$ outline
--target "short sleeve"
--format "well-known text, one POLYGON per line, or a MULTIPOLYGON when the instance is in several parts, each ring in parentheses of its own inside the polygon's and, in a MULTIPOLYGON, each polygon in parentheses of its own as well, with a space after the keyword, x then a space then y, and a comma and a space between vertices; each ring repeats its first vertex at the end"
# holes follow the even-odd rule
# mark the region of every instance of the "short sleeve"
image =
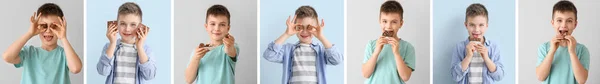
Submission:
POLYGON ((34 55, 35 47, 30 45, 26 45, 28 46, 25 46, 20 50, 19 55, 20 62, 18 64, 14 64, 15 67, 18 68, 22 67, 24 62, 27 62, 28 59, 26 59, 32 55, 34 55))
POLYGON ((548 51, 546 44, 548 43, 543 43, 545 44, 540 45, 538 49, 538 54, 536 66, 539 66, 541 64, 545 57, 548 51))
POLYGON ((374 50, 373 46, 374 48, 373 43, 375 41, 369 41, 366 46, 365 49, 363 61, 363 63, 366 63, 370 58, 374 50))
POLYGON ((589 62, 590 58, 590 55, 588 50, 585 46, 581 45, 577 54, 579 58, 580 62, 582 65, 586 70, 589 70, 590 60, 589 62))
POLYGON ((416 66, 414 65, 416 65, 415 62, 416 62, 415 53, 414 47, 409 43, 405 41, 402 41, 406 44, 402 46, 406 46, 405 50, 406 48, 405 52, 403 52, 405 56, 402 57, 404 57, 404 61, 406 65, 410 68, 411 68, 412 71, 414 71, 416 66))

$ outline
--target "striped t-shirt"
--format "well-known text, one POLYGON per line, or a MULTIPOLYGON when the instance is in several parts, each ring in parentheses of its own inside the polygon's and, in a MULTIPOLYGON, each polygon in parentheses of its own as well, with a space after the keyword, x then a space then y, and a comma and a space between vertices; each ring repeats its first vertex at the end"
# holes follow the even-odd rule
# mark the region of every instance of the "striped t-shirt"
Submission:
POLYGON ((290 84, 317 84, 316 62, 316 53, 314 49, 308 44, 299 44, 295 50, 294 49, 294 54, 292 68, 293 66, 292 72, 292 76, 290 80, 290 84))
POLYGON ((469 84, 482 84, 483 82, 483 70, 484 62, 483 58, 480 54, 479 52, 474 52, 470 63, 469 70, 469 84))
POLYGON ((135 84, 136 71, 137 55, 138 57, 137 51, 132 44, 121 43, 119 46, 121 46, 117 52, 117 54, 115 60, 118 63, 114 63, 118 65, 116 65, 115 73, 114 84, 135 84))

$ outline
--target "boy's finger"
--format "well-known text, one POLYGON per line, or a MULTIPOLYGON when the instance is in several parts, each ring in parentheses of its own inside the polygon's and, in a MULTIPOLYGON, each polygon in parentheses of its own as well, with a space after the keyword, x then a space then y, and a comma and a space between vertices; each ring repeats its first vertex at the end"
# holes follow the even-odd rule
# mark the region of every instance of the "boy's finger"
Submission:
POLYGON ((36 21, 34 22, 38 22, 42 14, 43 13, 39 13, 36 17, 36 21))
POLYGON ((324 20, 323 18, 321 21, 321 25, 319 26, 323 27, 325 25, 324 20))
POLYGON ((295 14, 293 20, 292 18, 292 23, 296 23, 295 22, 297 16, 295 14))

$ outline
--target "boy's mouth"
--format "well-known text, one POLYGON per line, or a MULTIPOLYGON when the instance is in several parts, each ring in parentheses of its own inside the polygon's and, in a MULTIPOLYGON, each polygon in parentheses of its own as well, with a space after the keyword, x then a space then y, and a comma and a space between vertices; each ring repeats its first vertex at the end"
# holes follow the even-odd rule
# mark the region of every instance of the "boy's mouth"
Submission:
POLYGON ((559 30, 560 35, 566 36, 568 31, 569 30, 559 30))
POLYGON ((472 33, 472 36, 475 38, 480 38, 481 36, 481 34, 472 33))
POLYGON ((43 35, 43 37, 42 35, 43 39, 47 41, 50 41, 55 37, 51 35, 43 35))
POLYGON ((310 37, 309 33, 308 35, 303 34, 300 34, 300 37, 303 38, 309 38, 310 37))

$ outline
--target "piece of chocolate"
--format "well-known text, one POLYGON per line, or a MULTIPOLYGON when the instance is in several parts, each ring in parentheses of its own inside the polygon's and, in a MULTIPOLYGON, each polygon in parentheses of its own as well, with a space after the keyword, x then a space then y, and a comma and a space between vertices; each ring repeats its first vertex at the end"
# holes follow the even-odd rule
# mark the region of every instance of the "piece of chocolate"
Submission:
POLYGON ((387 31, 383 32, 382 36, 389 37, 393 37, 394 36, 394 32, 392 31, 387 31))
POLYGON ((109 26, 117 23, 117 21, 107 21, 107 26, 109 26))

